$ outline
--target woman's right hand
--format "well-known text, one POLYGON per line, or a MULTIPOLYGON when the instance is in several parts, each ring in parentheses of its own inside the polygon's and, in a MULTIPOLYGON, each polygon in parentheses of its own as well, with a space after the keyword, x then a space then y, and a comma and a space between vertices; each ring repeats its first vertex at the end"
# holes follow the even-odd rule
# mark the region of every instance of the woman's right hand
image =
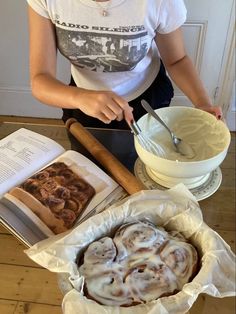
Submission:
POLYGON ((79 109, 88 115, 98 119, 107 124, 114 120, 120 121, 123 119, 125 119, 129 125, 133 119, 133 113, 132 115, 133 108, 129 106, 128 102, 124 100, 124 99, 113 92, 109 91, 95 91, 78 88, 78 92, 76 98, 74 99, 75 103, 75 107, 79 109))

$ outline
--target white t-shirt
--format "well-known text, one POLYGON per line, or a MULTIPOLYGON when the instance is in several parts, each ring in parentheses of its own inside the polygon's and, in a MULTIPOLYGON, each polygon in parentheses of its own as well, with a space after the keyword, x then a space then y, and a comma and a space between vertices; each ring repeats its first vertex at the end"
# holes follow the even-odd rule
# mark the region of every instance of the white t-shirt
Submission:
POLYGON ((163 33, 170 33, 182 25, 186 19, 186 9, 183 0, 112 0, 98 3, 92 0, 26 0, 36 12, 54 23, 56 30, 58 48, 63 55, 70 60, 72 76, 77 86, 87 89, 96 90, 111 90, 129 101, 141 95, 151 84, 155 78, 160 68, 160 61, 158 51, 154 39, 156 32, 163 33), (107 17, 101 14, 101 5, 108 13, 107 17))

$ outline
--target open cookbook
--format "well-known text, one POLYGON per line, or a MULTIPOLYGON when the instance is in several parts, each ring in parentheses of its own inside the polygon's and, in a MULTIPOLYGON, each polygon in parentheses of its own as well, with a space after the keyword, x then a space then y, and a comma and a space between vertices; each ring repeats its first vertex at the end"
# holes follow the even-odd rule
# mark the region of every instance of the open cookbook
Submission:
POLYGON ((22 128, 0 140, 0 222, 16 236, 28 246, 30 246, 45 238, 68 231, 89 217, 103 210, 128 195, 123 188, 91 161, 80 153, 71 150, 67 151, 60 145, 51 139, 27 129, 22 128))

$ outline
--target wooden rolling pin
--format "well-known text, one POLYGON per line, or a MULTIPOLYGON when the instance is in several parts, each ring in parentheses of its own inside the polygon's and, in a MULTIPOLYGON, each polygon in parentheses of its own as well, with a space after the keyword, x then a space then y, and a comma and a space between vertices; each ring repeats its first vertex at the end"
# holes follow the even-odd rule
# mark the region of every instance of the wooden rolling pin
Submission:
POLYGON ((130 195, 145 189, 141 182, 137 180, 137 178, 118 160, 85 128, 76 120, 73 118, 66 120, 66 126, 71 133, 91 154, 114 178, 130 195))

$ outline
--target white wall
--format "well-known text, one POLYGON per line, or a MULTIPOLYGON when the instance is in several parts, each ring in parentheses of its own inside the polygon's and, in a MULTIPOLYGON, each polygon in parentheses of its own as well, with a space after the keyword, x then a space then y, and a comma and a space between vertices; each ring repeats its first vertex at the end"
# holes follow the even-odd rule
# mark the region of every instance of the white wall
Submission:
MULTIPOLYGON (((38 102, 32 97, 30 88, 29 79, 28 48, 28 32, 27 9, 27 0, 0 0, 0 35, 1 39, 0 56, 0 115, 8 115, 34 117, 61 118, 61 110, 49 107, 38 102)), ((60 58, 58 76, 63 81, 68 82, 69 78, 69 68, 67 62, 60 60, 63 58, 60 58)))

